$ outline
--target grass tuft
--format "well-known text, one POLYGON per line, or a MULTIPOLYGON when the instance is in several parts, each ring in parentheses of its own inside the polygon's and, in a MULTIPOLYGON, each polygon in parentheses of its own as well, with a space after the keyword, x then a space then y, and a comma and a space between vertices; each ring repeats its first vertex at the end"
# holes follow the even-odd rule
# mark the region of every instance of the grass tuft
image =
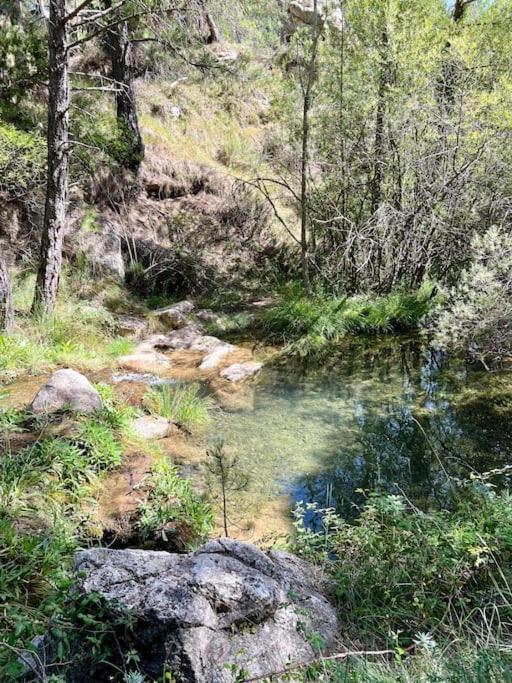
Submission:
POLYGON ((190 431, 206 425, 211 421, 211 412, 214 404, 210 398, 199 396, 200 387, 196 384, 184 386, 175 386, 163 384, 147 392, 143 401, 145 409, 152 415, 164 417, 190 431))

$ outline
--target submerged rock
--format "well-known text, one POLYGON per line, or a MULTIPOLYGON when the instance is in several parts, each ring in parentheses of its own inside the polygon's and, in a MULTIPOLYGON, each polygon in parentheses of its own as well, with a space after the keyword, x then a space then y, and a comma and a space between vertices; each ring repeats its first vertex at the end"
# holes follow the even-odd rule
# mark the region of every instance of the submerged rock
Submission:
POLYGON ((252 376, 258 372, 263 367, 263 363, 254 361, 249 361, 242 363, 236 363, 222 370, 220 374, 222 378, 232 382, 239 382, 252 376))
POLYGON ((196 317, 203 322, 215 325, 218 329, 223 330, 225 329, 225 326, 223 318, 213 311, 209 309, 201 309, 196 312, 196 317))
POLYGON ((40 389, 28 409, 34 414, 52 413, 63 410, 70 410, 82 413, 89 414, 101 409, 102 403, 100 395, 86 377, 72 369, 64 369, 54 372, 50 378, 40 389))
POLYGON ((81 590, 85 595, 100 594, 114 615, 125 610, 135 619, 132 637, 140 659, 140 668, 148 677, 158 677, 166 664, 172 667, 176 680, 182 683, 233 683, 242 669, 250 676, 266 676, 288 665, 302 665, 319 655, 311 644, 313 637, 328 649, 332 645, 337 627, 336 612, 323 595, 310 565, 287 553, 275 551, 266 554, 254 546, 229 539, 220 539, 208 543, 197 551, 186 555, 136 550, 91 549, 79 553, 75 560, 75 570, 81 577, 81 590))
POLYGON ((137 436, 150 440, 155 440, 162 439, 168 436, 171 424, 170 421, 162 417, 144 416, 135 419, 132 424, 132 426, 137 436))

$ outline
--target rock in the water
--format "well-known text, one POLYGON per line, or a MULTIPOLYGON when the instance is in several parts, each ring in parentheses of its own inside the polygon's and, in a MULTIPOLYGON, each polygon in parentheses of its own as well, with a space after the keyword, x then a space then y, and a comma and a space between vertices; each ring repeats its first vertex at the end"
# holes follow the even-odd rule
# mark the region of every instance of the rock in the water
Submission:
POLYGON ((182 350, 189 349, 193 343, 197 342, 203 335, 204 330, 199 324, 193 323, 189 323, 185 327, 171 332, 165 335, 162 334, 152 335, 139 346, 140 350, 150 350, 154 349, 169 350, 182 350))
POLYGON ((319 655, 310 642, 314 639, 323 642, 326 651, 332 646, 337 627, 336 612, 321 592, 312 566, 287 553, 274 551, 265 554, 254 546, 229 539, 220 539, 208 543, 194 553, 184 555, 136 550, 89 549, 79 553, 75 560, 75 570, 81 577, 81 589, 86 595, 99 593, 114 612, 126 610, 134 620, 133 637, 138 654, 140 670, 153 680, 160 675, 165 664, 171 666, 179 683, 234 683, 240 670, 246 671, 249 676, 267 676, 289 665, 305 664, 319 655))
POLYGON ((248 378, 255 374, 263 367, 263 363, 254 361, 249 361, 242 363, 236 363, 222 370, 220 374, 222 378, 232 382, 238 382, 248 378))
POLYGON ((117 331, 121 336, 139 340, 143 338, 147 333, 149 328, 149 324, 146 318, 138 316, 120 315, 117 320, 117 331))
POLYGON ((199 367, 200 370, 209 370, 217 368, 227 355, 235 351, 235 347, 233 345, 226 343, 222 343, 216 347, 204 357, 199 367))
POLYGON ((176 329, 185 325, 190 314, 194 309, 194 304, 189 301, 185 300, 168 307, 154 311, 154 315, 166 326, 171 329, 176 329))
POLYGON ((33 414, 51 413, 63 410, 70 410, 86 414, 90 414, 102 408, 102 402, 99 394, 86 377, 72 369, 63 369, 55 372, 45 384, 41 387, 29 408, 33 414))
POLYGON ((158 374, 165 371, 171 367, 171 361, 164 354, 153 351, 136 349, 134 353, 130 355, 119 357, 118 362, 119 366, 123 368, 134 372, 151 373, 158 374))

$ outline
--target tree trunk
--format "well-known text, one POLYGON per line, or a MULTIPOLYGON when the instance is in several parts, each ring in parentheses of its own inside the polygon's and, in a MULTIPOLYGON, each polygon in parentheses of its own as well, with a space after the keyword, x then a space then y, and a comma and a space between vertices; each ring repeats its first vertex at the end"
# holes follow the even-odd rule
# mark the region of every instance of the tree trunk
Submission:
POLYGON ((50 18, 48 27, 49 79, 49 98, 47 142, 48 150, 48 173, 43 231, 41 240, 40 261, 32 311, 42 313, 52 313, 55 307, 57 297, 62 265, 62 249, 68 197, 69 155, 69 113, 70 99, 67 46, 66 0, 50 0, 50 18))
POLYGON ((0 257, 0 332, 9 332, 12 328, 14 318, 13 309, 12 290, 8 270, 5 261, 1 255, 0 257))
POLYGON ((308 232, 309 213, 308 208, 308 188, 309 154, 310 122, 309 118, 316 67, 320 30, 318 18, 318 0, 314 0, 314 22, 310 61, 308 65, 303 104, 302 139, 301 180, 301 262, 303 285, 307 292, 310 287, 308 232))
POLYGON ((373 215, 376 212, 381 202, 382 196, 382 185, 384 172, 385 134, 385 126, 386 104, 387 87, 390 79, 389 71, 388 48, 388 38, 387 31, 384 30, 382 36, 382 54, 379 78, 377 106, 374 151, 374 171, 371 192, 371 211, 373 215))
POLYGON ((127 145, 127 152, 125 166, 133 172, 137 172, 144 157, 144 146, 139 126, 138 120, 134 87, 133 64, 133 53, 127 21, 121 21, 118 25, 108 31, 105 37, 105 42, 112 64, 112 77, 115 81, 117 120, 119 129, 125 136, 125 141, 127 145))

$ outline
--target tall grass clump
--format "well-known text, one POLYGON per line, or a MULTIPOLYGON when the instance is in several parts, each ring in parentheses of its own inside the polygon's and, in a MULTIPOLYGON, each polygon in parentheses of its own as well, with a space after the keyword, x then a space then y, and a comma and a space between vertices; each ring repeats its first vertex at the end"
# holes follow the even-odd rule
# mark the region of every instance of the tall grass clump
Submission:
POLYGON ((146 394, 143 401, 145 409, 152 415, 165 417, 169 420, 190 431, 210 423, 213 403, 210 398, 200 396, 200 387, 196 384, 175 386, 167 384, 163 384, 149 390, 146 394))
POLYGON ((64 365, 93 370, 109 365, 114 357, 128 353, 131 347, 130 340, 116 338, 114 319, 112 315, 100 301, 82 299, 77 290, 79 283, 68 276, 64 276, 55 314, 49 315, 31 316, 30 309, 34 288, 35 276, 31 274, 19 274, 14 283, 14 300, 17 313, 13 333, 9 335, 0 335, 0 377, 8 379, 24 373, 37 373, 64 365))
POLYGON ((285 291, 280 302, 274 307, 264 312, 262 319, 263 332, 271 342, 285 344, 287 353, 304 356, 324 350, 350 334, 365 335, 374 335, 408 331, 418 327, 423 317, 431 310, 435 291, 433 286, 427 285, 416 292, 411 293, 399 291, 393 292, 386 296, 373 298, 367 296, 345 297, 330 297, 321 292, 316 292, 310 295, 297 288, 291 288, 285 291))

